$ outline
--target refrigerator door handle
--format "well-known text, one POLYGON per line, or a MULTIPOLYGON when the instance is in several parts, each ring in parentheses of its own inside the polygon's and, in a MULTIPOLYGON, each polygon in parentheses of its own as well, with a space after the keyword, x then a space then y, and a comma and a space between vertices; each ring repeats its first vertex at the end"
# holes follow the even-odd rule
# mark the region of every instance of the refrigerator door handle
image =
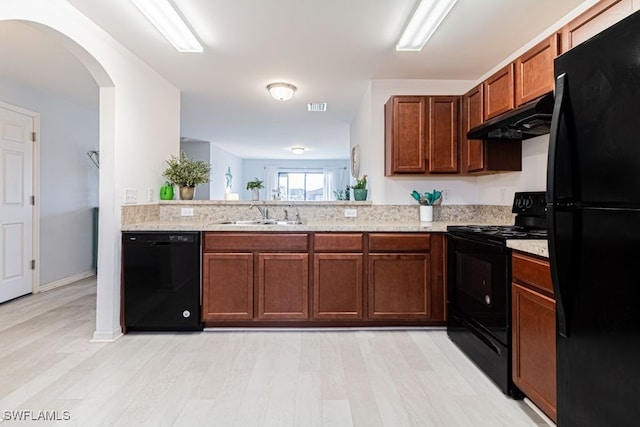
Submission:
POLYGON ((558 137, 566 94, 566 73, 561 73, 556 80, 556 86, 554 106, 550 128, 550 133, 548 153, 547 180, 547 189, 546 193, 547 203, 553 203, 556 201, 555 194, 555 188, 556 180, 555 180, 558 143, 558 137))
POLYGON ((547 218, 549 235, 548 243, 549 247, 549 257, 551 268, 552 279, 556 301, 556 305, 558 332, 561 336, 567 338, 569 334, 567 318, 566 303, 566 293, 568 289, 565 289, 568 284, 562 284, 560 276, 558 266, 559 259, 558 254, 557 229, 558 225, 557 221, 558 209, 559 205, 567 205, 564 203, 558 203, 556 196, 556 165, 559 147, 558 143, 560 128, 562 122, 561 117, 564 113, 565 104, 567 95, 566 74, 562 73, 556 79, 556 86, 554 107, 550 131, 547 172, 547 189, 546 194, 548 206, 547 218))
MULTIPOLYGON (((567 309, 567 305, 569 296, 567 295, 569 284, 564 281, 560 274, 559 264, 563 264, 563 271, 566 271, 567 263, 571 261, 571 255, 565 253, 565 256, 559 256, 560 250, 557 237, 558 215, 557 207, 549 207, 547 214, 547 225, 549 233, 548 244, 550 267, 555 300, 556 300, 556 309, 557 331, 559 335, 565 338, 569 338, 569 314, 567 309)), ((566 212, 561 222, 566 226, 566 212)), ((569 226, 573 229, 573 223, 569 226)))

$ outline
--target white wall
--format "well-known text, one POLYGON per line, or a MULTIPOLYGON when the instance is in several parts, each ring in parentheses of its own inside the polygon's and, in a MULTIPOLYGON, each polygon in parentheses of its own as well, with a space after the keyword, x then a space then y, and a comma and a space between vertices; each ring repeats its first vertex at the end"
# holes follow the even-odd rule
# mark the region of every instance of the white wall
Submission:
MULTIPOLYGON (((180 150, 185 153, 187 157, 193 160, 210 162, 211 158, 210 152, 211 148, 211 145, 209 141, 202 141, 185 138, 181 138, 180 145, 180 150)), ((196 200, 210 200, 210 183, 202 184, 196 187, 194 198, 196 200)))
POLYGON ((515 172, 484 176, 478 178, 478 203, 490 205, 512 205, 514 194, 517 191, 546 191, 546 171, 549 135, 543 135, 522 142, 522 172, 515 172))
MULTIPOLYGON (((243 174, 240 191, 240 199, 245 200, 251 200, 252 195, 250 191, 246 190, 246 183, 256 177, 264 181, 265 179, 265 167, 274 166, 282 168, 296 168, 321 169, 325 167, 346 167, 346 176, 349 175, 349 159, 330 159, 320 160, 316 159, 310 160, 272 159, 268 160, 262 159, 245 159, 243 162, 243 174)), ((272 196, 264 194, 264 188, 261 192, 261 200, 269 200, 272 196)))
POLYGON ((136 189, 140 198, 150 188, 156 188, 167 158, 172 154, 178 154, 179 140, 180 94, 178 90, 94 23, 64 0, 4 0, 0 5, 0 20, 15 19, 40 23, 41 30, 68 48, 89 70, 100 86, 100 146, 101 160, 99 194, 100 217, 96 328, 94 340, 112 340, 121 334, 120 317, 121 207, 124 200, 124 188, 136 189))
POLYGON ((40 219, 40 252, 37 258, 41 285, 89 272, 92 267, 93 224, 92 208, 98 205, 98 171, 85 152, 98 149, 98 104, 91 108, 70 102, 57 95, 25 86, 0 78, 0 100, 40 113, 39 179, 40 187, 38 204, 40 219))
POLYGON ((212 143, 211 145, 212 180, 210 184, 210 198, 213 200, 224 200, 225 194, 225 187, 226 183, 225 176, 228 167, 230 167, 232 176, 232 183, 231 192, 234 193, 242 194, 245 188, 246 183, 243 179, 244 173, 243 159, 242 159, 212 143))

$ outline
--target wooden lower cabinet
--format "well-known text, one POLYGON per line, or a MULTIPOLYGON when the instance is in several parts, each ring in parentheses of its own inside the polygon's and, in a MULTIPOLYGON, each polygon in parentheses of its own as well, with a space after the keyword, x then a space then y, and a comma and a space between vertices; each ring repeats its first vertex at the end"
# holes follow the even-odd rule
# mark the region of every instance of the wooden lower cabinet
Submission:
POLYGON ((202 316, 203 321, 232 320, 248 320, 253 319, 253 253, 206 253, 203 257, 203 283, 202 316))
POLYGON ((430 318, 429 305, 429 291, 430 257, 429 253, 413 254, 369 254, 368 317, 372 319, 396 318, 415 319, 426 319, 430 318))
POLYGON ((440 233, 429 234, 425 233, 369 233, 369 244, 367 286, 367 315, 369 319, 376 320, 409 319, 417 321, 429 321, 433 324, 444 324, 446 319, 444 281, 444 234, 440 233))
POLYGON ((362 286, 363 268, 363 255, 355 253, 317 253, 314 257, 313 304, 313 319, 328 319, 361 320, 363 316, 362 286))
POLYGON ((264 320, 299 320, 308 318, 308 254, 296 253, 287 254, 275 253, 260 253, 258 257, 258 318, 264 320))
POLYGON ((556 325, 555 302, 553 298, 549 265, 547 261, 514 252, 512 263, 512 317, 513 329, 512 333, 513 349, 513 381, 520 390, 546 414, 553 420, 557 420, 556 391, 556 325))
POLYGON ((444 325, 445 319, 444 260, 444 233, 342 233, 338 232, 298 233, 279 233, 205 232, 203 240, 202 320, 210 326, 293 326, 444 325))

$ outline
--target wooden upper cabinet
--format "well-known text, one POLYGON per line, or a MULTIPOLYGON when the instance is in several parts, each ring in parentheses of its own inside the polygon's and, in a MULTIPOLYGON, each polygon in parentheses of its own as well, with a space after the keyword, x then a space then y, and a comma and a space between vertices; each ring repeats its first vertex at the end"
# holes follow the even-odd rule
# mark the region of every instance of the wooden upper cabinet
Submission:
POLYGON ((561 29, 562 40, 561 47, 562 54, 621 20, 633 12, 633 0, 602 0, 572 21, 561 29))
POLYGON ((459 123, 458 119, 459 105, 459 97, 455 96, 445 97, 429 97, 429 119, 428 123, 429 135, 429 173, 453 173, 458 172, 458 137, 459 123))
POLYGON ((462 101, 462 142, 461 146, 462 154, 461 159, 463 172, 472 172, 482 170, 484 166, 483 145, 483 141, 479 140, 470 140, 466 138, 467 132, 474 127, 482 124, 484 107, 483 102, 483 83, 472 89, 463 96, 462 101))
POLYGON ((484 83, 484 119, 485 121, 513 109, 514 107, 514 64, 512 63, 504 67, 486 80, 484 83))
POLYGON ((458 166, 459 96, 392 96, 385 105, 385 176, 408 174, 455 173, 459 170, 458 166))
POLYGON ((469 91, 462 98, 462 123, 461 127, 463 135, 461 137, 461 170, 462 174, 479 175, 507 171, 520 171, 522 167, 522 145, 521 141, 499 140, 470 140, 466 138, 468 130, 482 123, 483 119, 484 99, 484 84, 480 84, 469 91))
POLYGON ((428 105, 427 98, 422 96, 392 96, 385 105, 385 176, 409 173, 416 174, 423 174, 427 172, 427 149, 426 138, 428 133, 427 112, 428 105))
POLYGON ((554 58, 558 55, 560 38, 556 33, 534 47, 518 58, 515 62, 515 87, 516 107, 533 100, 549 92, 553 91, 554 87, 554 58))

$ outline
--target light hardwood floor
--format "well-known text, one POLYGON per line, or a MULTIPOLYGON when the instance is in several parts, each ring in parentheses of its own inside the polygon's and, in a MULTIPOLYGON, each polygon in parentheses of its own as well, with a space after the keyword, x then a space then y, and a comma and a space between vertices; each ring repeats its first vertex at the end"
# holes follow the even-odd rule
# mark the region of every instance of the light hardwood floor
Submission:
POLYGON ((524 403, 507 398, 449 341, 444 331, 322 331, 159 333, 130 333, 114 343, 90 343, 95 326, 95 278, 90 278, 68 286, 0 305, 0 425, 116 426, 471 426, 527 426, 546 425, 544 421, 524 403), (36 417, 40 411, 56 411, 60 419, 67 411, 70 420, 28 422, 11 420, 6 411, 29 410, 36 417))

